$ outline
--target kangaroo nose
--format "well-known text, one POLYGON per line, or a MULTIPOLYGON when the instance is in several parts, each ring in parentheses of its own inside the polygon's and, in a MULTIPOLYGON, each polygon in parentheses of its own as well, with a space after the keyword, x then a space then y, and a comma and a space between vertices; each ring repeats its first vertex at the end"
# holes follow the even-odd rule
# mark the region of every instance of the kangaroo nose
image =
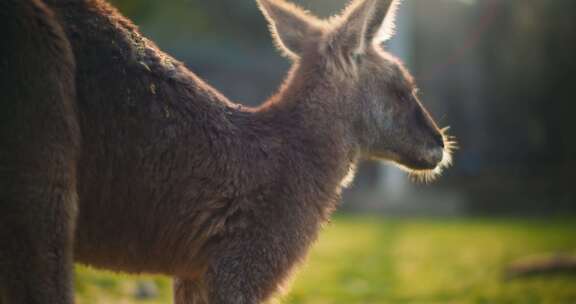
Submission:
POLYGON ((434 135, 434 140, 436 144, 438 144, 443 150, 445 147, 444 140, 443 136, 439 133, 434 135))
POLYGON ((444 143, 444 139, 442 133, 438 129, 438 128, 433 120, 430 116, 424 109, 420 107, 415 113, 417 122, 418 122, 424 132, 432 136, 432 140, 433 140, 435 144, 443 149, 445 147, 444 143))

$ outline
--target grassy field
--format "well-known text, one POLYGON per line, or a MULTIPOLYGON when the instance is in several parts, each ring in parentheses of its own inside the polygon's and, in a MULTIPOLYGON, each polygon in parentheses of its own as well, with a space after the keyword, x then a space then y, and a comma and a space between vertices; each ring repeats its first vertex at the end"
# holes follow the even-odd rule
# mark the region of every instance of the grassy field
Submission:
MULTIPOLYGON (((338 217, 323 232, 308 261, 302 268, 293 284, 290 293, 281 299, 279 303, 296 304, 413 303, 423 304, 436 303, 525 303, 576 304, 576 276, 562 275, 521 278, 510 280, 505 279, 505 268, 511 262, 530 255, 563 253, 576 255, 576 220, 520 220, 500 219, 496 220, 480 219, 386 219, 359 217, 338 217)), ((80 267, 77 271, 77 299, 80 304, 118 303, 123 304, 148 303, 171 303, 171 288, 169 280, 162 278, 138 278, 121 276, 80 267), (159 293, 153 300, 139 301, 134 297, 137 281, 155 281, 159 293)))

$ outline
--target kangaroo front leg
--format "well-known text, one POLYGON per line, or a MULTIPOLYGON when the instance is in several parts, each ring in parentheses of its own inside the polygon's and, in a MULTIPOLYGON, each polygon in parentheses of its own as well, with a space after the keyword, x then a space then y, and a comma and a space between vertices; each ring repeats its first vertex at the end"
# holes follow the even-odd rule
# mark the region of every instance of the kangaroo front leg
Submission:
MULTIPOLYGON (((270 231, 259 233, 253 231, 248 234, 224 239, 216 249, 209 266, 208 272, 203 279, 208 303, 213 304, 256 304, 263 303, 271 298, 278 290, 299 258, 297 246, 288 246, 278 235, 272 236, 270 231)), ((195 302, 177 302, 177 304, 193 303, 195 302)))
POLYGON ((193 281, 195 280, 180 279, 176 278, 174 281, 174 304, 209 304, 208 296, 206 287, 204 283, 200 280, 193 281))
POLYGON ((267 257, 261 256, 262 251, 246 248, 244 253, 228 252, 228 256, 221 255, 214 263, 205 277, 206 281, 199 281, 176 279, 174 285, 174 304, 257 304, 262 303, 273 295, 284 276, 285 271, 280 270, 280 261, 273 261, 267 257))

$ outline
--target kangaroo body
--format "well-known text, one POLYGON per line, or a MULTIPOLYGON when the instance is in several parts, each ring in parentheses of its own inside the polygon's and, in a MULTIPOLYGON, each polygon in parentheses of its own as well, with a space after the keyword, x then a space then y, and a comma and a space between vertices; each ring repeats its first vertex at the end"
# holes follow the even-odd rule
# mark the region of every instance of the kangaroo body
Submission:
POLYGON ((75 65, 73 53, 63 30, 54 18, 50 10, 40 1, 7 0, 0 2, 0 30, 2 37, 0 44, 0 167, 0 304, 25 303, 72 303, 71 279, 73 251, 73 236, 77 210, 76 167, 80 137, 75 109, 75 65))
MULTIPOLYGON (((381 120, 399 111, 400 107, 376 109, 357 114, 361 102, 368 106, 371 100, 360 101, 359 96, 376 96, 378 92, 356 88, 362 77, 376 71, 361 71, 353 81, 341 76, 353 70, 342 65, 343 55, 325 46, 315 48, 299 34, 306 32, 310 38, 325 36, 328 31, 314 25, 317 21, 285 2, 266 0, 259 1, 286 53, 296 61, 282 90, 259 108, 240 107, 225 98, 177 61, 161 51, 150 41, 140 35, 135 26, 104 1, 46 0, 44 4, 38 1, 8 1, 15 23, 32 18, 45 18, 56 37, 45 46, 37 29, 31 28, 30 35, 40 41, 35 47, 21 46, 28 56, 41 58, 53 56, 44 64, 58 72, 33 76, 43 70, 33 67, 8 66, 7 82, 16 85, 27 80, 16 76, 23 69, 33 81, 49 83, 60 90, 21 89, 35 92, 39 96, 15 95, 6 101, 36 115, 48 115, 55 111, 49 106, 40 109, 30 106, 44 100, 58 110, 49 121, 32 119, 16 124, 2 124, 2 141, 12 145, 11 154, 0 159, 0 196, 2 212, 19 205, 18 194, 32 186, 49 189, 58 180, 57 193, 43 191, 35 198, 39 211, 20 210, 22 217, 0 214, 2 227, 33 226, 26 214, 59 223, 59 229, 48 226, 46 233, 55 233, 53 243, 18 251, 18 238, 41 239, 33 233, 4 236, 12 242, 0 250, 0 303, 71 303, 69 278, 71 260, 121 272, 166 274, 175 278, 175 303, 261 303, 272 295, 304 257, 322 225, 336 207, 344 182, 360 159, 368 157, 386 158, 425 171, 440 167, 443 154, 408 151, 409 146, 444 151, 444 137, 419 103, 415 100, 407 111, 406 120, 414 120, 418 139, 394 149, 392 141, 383 141, 381 120), (46 287, 29 281, 29 291, 16 289, 11 271, 22 269, 24 260, 31 258, 39 264, 54 265, 55 271, 31 269, 42 277, 59 277, 46 287), (14 172, 26 175, 55 171, 61 181, 51 175, 35 184, 26 178, 8 183, 14 172), (40 133, 16 145, 10 139, 26 128, 36 128, 40 133), (23 151, 22 159, 40 162, 42 166, 18 166, 14 158, 23 151), (55 54, 35 53, 37 48, 51 52, 50 43, 60 47, 55 54), (60 260, 43 257, 41 253, 50 248, 60 260), (54 197, 56 207, 41 201, 54 197), (326 60, 326 51, 339 60, 326 60), (370 119, 374 124, 361 124, 370 119)), ((352 48, 354 23, 378 17, 380 27, 392 1, 367 0, 353 2, 337 35, 352 48)), ((391 59, 388 91, 410 89, 411 80, 399 63, 391 59)), ((379 51, 366 50, 372 61, 379 51)), ((400 130, 395 133, 400 138, 409 132, 400 130)), ((19 281, 28 282, 25 274, 19 281)))
MULTIPOLYGON (((242 231, 248 225, 246 216, 263 221, 258 224, 276 231, 289 225, 292 216, 305 220, 302 215, 312 213, 311 218, 326 217, 350 161, 342 151, 333 152, 327 147, 308 147, 304 142, 315 134, 307 134, 296 120, 292 126, 281 125, 283 112, 272 108, 259 111, 239 108, 205 84, 179 62, 158 50, 152 43, 141 37, 131 24, 105 6, 79 6, 51 7, 62 16, 65 27, 69 33, 79 66, 77 73, 78 106, 83 142, 78 168, 78 188, 80 212, 77 230, 76 257, 86 262, 125 271, 190 275, 195 265, 193 256, 209 250, 211 238, 242 231), (305 193, 292 183, 314 184, 318 175, 315 170, 333 179, 330 186, 305 193), (282 199, 278 191, 300 196, 292 202, 270 203, 282 199), (306 210, 300 215, 297 205, 306 210), (189 233, 185 237, 176 231, 189 233)), ((314 230, 318 223, 309 219, 307 223, 314 230)))

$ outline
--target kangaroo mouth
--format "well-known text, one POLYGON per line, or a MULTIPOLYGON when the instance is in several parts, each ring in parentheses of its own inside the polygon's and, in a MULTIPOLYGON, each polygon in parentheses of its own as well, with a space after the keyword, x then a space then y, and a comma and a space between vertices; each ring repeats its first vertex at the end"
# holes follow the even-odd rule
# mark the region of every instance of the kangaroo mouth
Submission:
POLYGON ((452 156, 454 151, 458 148, 455 138, 446 134, 449 128, 445 128, 441 130, 443 141, 443 148, 439 147, 425 152, 424 161, 419 164, 422 166, 406 166, 400 165, 400 167, 407 171, 413 181, 428 183, 433 181, 441 175, 445 169, 451 166, 453 160, 452 156))
POLYGON ((405 158, 399 161, 402 165, 407 166, 411 170, 415 171, 422 170, 433 170, 441 164, 444 158, 444 149, 441 147, 436 147, 434 148, 427 149, 418 156, 420 157, 413 157, 405 158))
POLYGON ((445 169, 452 165, 452 155, 450 151, 446 149, 441 149, 439 155, 441 156, 435 155, 439 152, 431 152, 435 154, 434 158, 439 157, 437 161, 421 161, 417 163, 405 164, 400 164, 400 167, 406 171, 407 171, 411 179, 417 182, 421 182, 428 183, 433 181, 441 175, 445 169))
POLYGON ((443 140, 443 147, 440 146, 426 149, 417 155, 406 154, 397 152, 388 152, 384 155, 379 155, 377 159, 382 159, 391 161, 397 166, 408 173, 411 179, 416 182, 428 183, 433 181, 441 175, 445 169, 452 165, 452 155, 454 150, 457 149, 457 143, 453 137, 446 135, 447 128, 442 130, 443 140))

